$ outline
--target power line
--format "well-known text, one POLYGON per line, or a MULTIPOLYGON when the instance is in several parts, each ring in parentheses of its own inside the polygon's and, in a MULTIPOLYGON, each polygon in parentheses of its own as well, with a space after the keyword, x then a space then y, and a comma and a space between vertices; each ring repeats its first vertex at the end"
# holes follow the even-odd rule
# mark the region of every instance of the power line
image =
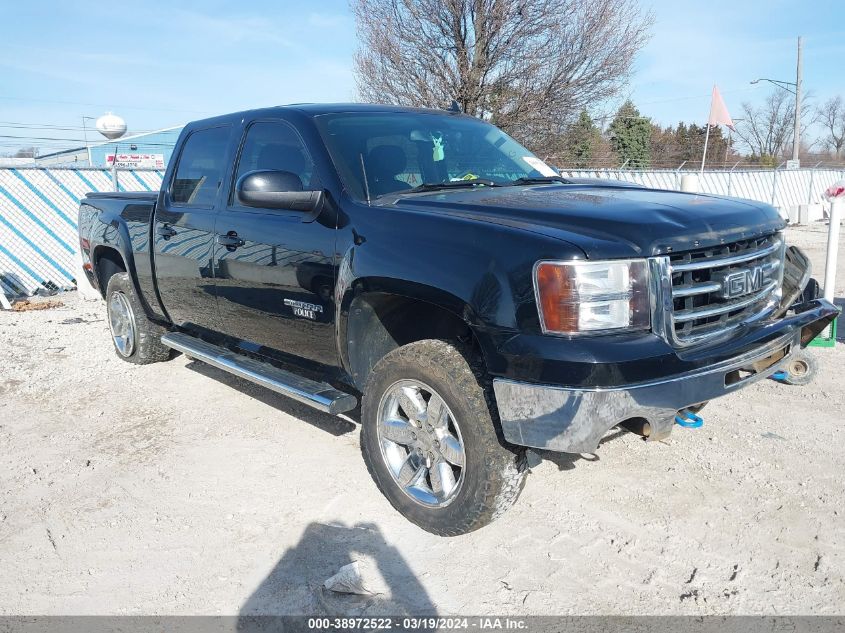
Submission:
POLYGON ((214 114, 214 112, 208 111, 201 111, 186 109, 162 108, 123 105, 115 104, 90 103, 47 99, 40 99, 6 96, 0 96, 0 99, 27 102, 35 102, 52 103, 68 105, 78 105, 92 107, 110 108, 128 110, 137 110, 161 112, 175 112, 201 114, 214 114))
MULTIPOLYGON (((97 129, 92 126, 68 126, 45 124, 37 124, 10 122, 0 122, 0 128, 9 129, 37 130, 58 131, 93 131, 97 129)), ((161 131, 161 129, 153 129, 149 130, 133 130, 131 134, 141 134, 161 131)))
MULTIPOLYGON (((699 99, 710 99, 712 95, 708 94, 706 95, 687 96, 679 97, 675 97, 668 99, 645 101, 638 102, 637 105, 651 105, 699 99)), ((739 88, 721 91, 722 94, 730 94, 758 90, 758 87, 745 87, 743 88, 739 88)))
POLYGON ((160 142, 144 141, 143 138, 139 138, 123 137, 115 139, 98 141, 85 145, 86 139, 56 137, 21 135, 4 135, 0 134, 0 139, 14 139, 18 142, 23 142, 46 141, 56 145, 71 145, 82 144, 86 146, 96 147, 101 145, 122 144, 136 144, 152 146, 171 147, 176 143, 175 137, 172 142, 160 142))

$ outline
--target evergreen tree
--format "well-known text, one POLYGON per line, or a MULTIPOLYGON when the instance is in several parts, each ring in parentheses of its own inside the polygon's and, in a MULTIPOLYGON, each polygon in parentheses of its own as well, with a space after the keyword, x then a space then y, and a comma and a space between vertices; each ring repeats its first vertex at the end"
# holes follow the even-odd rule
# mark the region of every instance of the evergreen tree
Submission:
POLYGON ((601 141, 601 132, 589 115, 586 110, 582 110, 577 121, 571 125, 566 136, 565 159, 572 167, 581 168, 589 167, 592 160, 595 156, 597 147, 601 141))
POLYGON ((611 144, 621 163, 630 168, 646 168, 650 165, 651 159, 650 143, 651 139, 652 127, 650 120, 646 117, 642 117, 639 111, 629 99, 621 106, 609 128, 611 144))

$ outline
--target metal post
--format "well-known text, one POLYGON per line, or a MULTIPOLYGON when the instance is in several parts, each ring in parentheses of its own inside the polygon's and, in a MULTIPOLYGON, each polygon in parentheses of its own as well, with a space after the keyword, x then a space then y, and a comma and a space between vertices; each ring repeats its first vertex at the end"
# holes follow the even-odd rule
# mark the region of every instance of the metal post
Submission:
POLYGON ((728 188, 727 195, 730 196, 732 191, 732 177, 734 170, 736 167, 741 161, 737 161, 732 167, 730 171, 729 170, 728 188))
POLYGON ((86 120, 94 120, 94 117, 88 117, 83 115, 82 117, 84 139, 85 145, 88 161, 88 166, 93 167, 92 155, 91 150, 87 137, 87 131, 86 120))
POLYGON ((808 197, 808 201, 807 199, 808 204, 812 204, 813 200, 813 189, 814 185, 815 175, 816 168, 820 165, 822 161, 818 161, 811 169, 811 174, 809 186, 808 197))
POLYGON ((706 131, 705 140, 702 158, 700 170, 700 176, 704 175, 703 174, 705 163, 710 131, 710 125, 708 121, 706 131))
POLYGON ((731 149, 732 135, 732 129, 728 126, 728 136, 725 149, 725 155, 723 163, 723 168, 727 167, 727 163, 730 147, 731 149))
POLYGON ((798 39, 795 101, 794 135, 793 144, 793 151, 792 156, 793 160, 798 160, 800 151, 801 101, 802 73, 802 39, 799 35, 798 39))
POLYGON ((786 163, 781 163, 778 167, 774 169, 773 175, 772 194, 771 205, 776 206, 775 202, 776 198, 777 184, 778 170, 786 163))
POLYGON ((675 171, 676 177, 676 189, 680 189, 680 171, 688 161, 685 160, 677 167, 675 171))
POLYGON ((831 198, 830 220, 827 249, 823 295, 826 300, 833 301, 835 292, 835 280, 839 242, 840 224, 842 211, 842 207, 845 206, 845 201, 841 198, 831 198))
POLYGON ((112 178, 114 191, 117 192, 119 191, 119 179, 117 166, 118 158, 118 154, 119 144, 115 142, 114 149, 114 159, 112 163, 112 178))

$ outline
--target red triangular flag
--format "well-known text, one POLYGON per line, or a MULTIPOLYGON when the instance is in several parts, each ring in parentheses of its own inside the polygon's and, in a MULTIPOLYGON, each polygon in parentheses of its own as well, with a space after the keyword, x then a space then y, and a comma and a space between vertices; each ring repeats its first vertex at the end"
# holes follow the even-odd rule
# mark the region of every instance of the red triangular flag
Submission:
POLYGON ((711 101, 711 108, 708 122, 710 126, 722 124, 733 130, 735 129, 732 119, 729 114, 726 106, 716 86, 714 84, 711 101))

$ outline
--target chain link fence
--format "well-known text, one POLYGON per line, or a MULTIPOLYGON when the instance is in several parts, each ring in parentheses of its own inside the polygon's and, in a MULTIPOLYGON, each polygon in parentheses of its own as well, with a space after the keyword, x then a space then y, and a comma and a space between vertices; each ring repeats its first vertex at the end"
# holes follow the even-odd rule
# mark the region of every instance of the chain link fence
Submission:
MULTIPOLYGON (((752 170, 705 170, 700 179, 699 189, 701 193, 738 197, 769 203, 785 211, 799 205, 824 203, 823 192, 832 184, 845 178, 845 169, 833 169, 767 170, 756 169, 752 170)), ((561 175, 573 177, 607 178, 630 182, 657 189, 680 189, 682 175, 695 172, 676 170, 564 170, 561 175)))
POLYGON ((111 170, 92 168, 9 168, 0 170, 0 288, 7 297, 29 296, 38 292, 52 292, 76 287, 76 260, 79 249, 77 229, 78 202, 89 192, 126 191, 158 191, 164 172, 140 170, 111 170))
MULTIPOLYGON (((29 296, 38 292, 53 292, 75 287, 78 254, 77 213, 80 200, 89 192, 126 191, 158 191, 164 172, 156 170, 113 170, 97 168, 4 168, 0 170, 0 288, 7 297, 29 296)), ((705 171, 700 182, 700 192, 733 196, 771 203, 784 210, 801 204, 821 203, 824 190, 838 180, 845 178, 845 170, 829 169, 805 169, 801 170, 743 170, 705 171)), ((683 172, 675 170, 564 170, 563 176, 618 179, 657 189, 679 189, 683 172)))

